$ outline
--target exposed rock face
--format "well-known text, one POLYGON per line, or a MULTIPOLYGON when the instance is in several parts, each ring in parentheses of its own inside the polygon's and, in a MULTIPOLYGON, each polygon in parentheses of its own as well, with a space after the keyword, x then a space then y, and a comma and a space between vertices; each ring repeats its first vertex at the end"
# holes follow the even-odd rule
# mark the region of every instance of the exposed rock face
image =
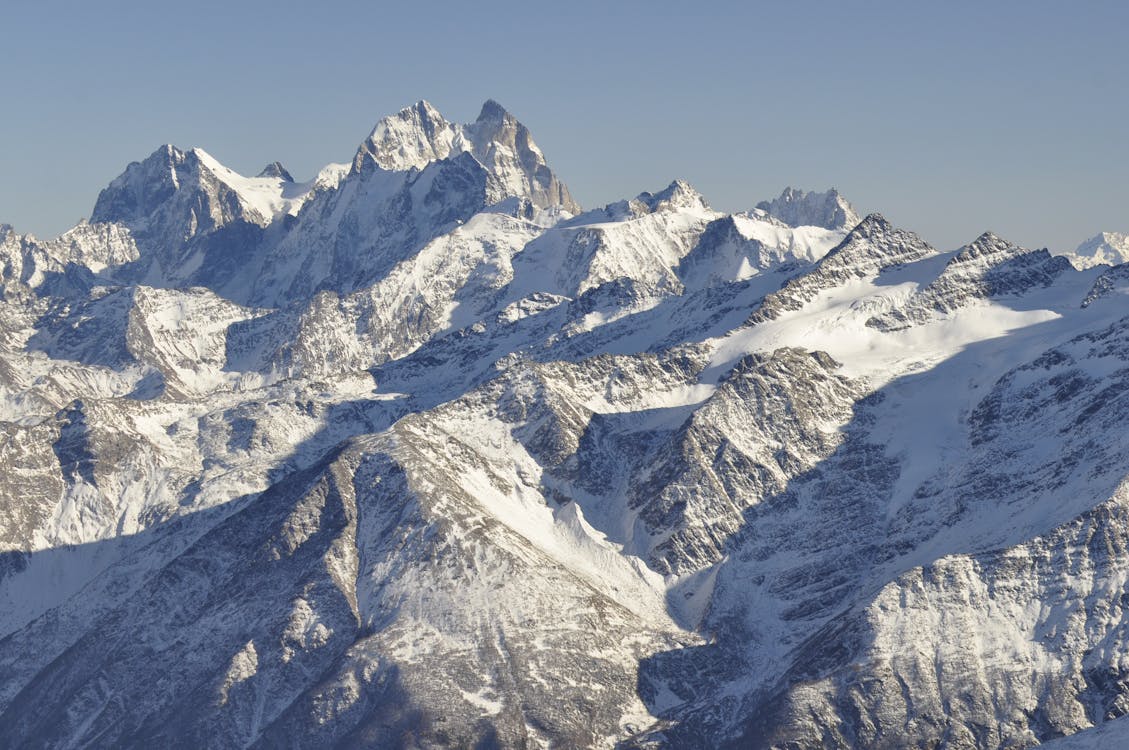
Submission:
POLYGON ((818 226, 826 229, 849 231, 860 222, 860 217, 848 201, 834 189, 821 193, 804 191, 789 187, 785 189, 779 197, 771 201, 763 201, 757 204, 757 208, 793 227, 808 226, 818 226))
POLYGON ((0 226, 0 597, 0 745, 15 747, 940 747, 1119 746, 1129 734, 1125 590, 1129 582, 1129 344, 1125 266, 1086 270, 988 234, 949 254, 873 214, 860 221, 839 194, 792 191, 751 211, 725 216, 684 182, 581 213, 522 125, 492 101, 473 124, 452 125, 424 101, 379 122, 351 162, 297 183, 278 162, 244 178, 201 151, 166 148, 131 166, 100 195, 91 221, 46 242, 0 226))
POLYGON ((460 126, 447 121, 425 100, 380 121, 358 151, 353 162, 353 172, 363 172, 369 164, 385 170, 398 171, 424 168, 431 163, 454 157, 461 153, 469 153, 500 181, 508 195, 526 196, 537 206, 543 208, 559 207, 575 215, 580 209, 570 196, 567 188, 550 170, 541 151, 534 142, 527 128, 496 102, 488 100, 474 123, 460 126))
POLYGON ((1125 293, 1129 288, 1129 264, 1120 264, 1103 271, 1094 282, 1093 286, 1083 301, 1082 306, 1087 307, 1098 300, 1116 293, 1125 293))
POLYGON ((257 176, 260 178, 275 178, 293 184, 294 180, 291 175, 280 162, 275 161, 265 167, 257 176))
POLYGON ((176 235, 168 241, 183 241, 199 231, 207 231, 238 218, 245 218, 237 194, 225 185, 203 164, 196 151, 183 151, 171 145, 163 145, 143 161, 130 164, 126 171, 100 193, 91 216, 92 223, 118 222, 143 231, 150 229, 176 235))
POLYGON ((994 298, 1017 297, 1033 289, 1047 287, 1060 275, 1070 268, 1069 261, 1061 257, 1053 257, 1045 250, 1027 251, 990 233, 985 233, 974 242, 960 249, 936 278, 901 305, 880 316, 871 319, 868 324, 884 330, 896 330, 925 322, 935 317, 994 298))
POLYGON ((822 258, 811 271, 799 274, 780 289, 767 297, 762 305, 750 318, 750 322, 763 322, 777 318, 784 312, 799 310, 814 299, 822 292, 842 286, 850 281, 866 279, 887 270, 936 255, 937 251, 911 232, 895 228, 881 215, 873 214, 868 216, 848 233, 842 242, 822 258))
POLYGON ((721 559, 731 538, 743 527, 746 514, 763 500, 784 492, 790 480, 832 454, 842 436, 826 427, 847 422, 854 401, 863 394, 858 386, 834 373, 839 365, 826 355, 783 348, 768 355, 750 354, 725 375, 718 388, 647 462, 643 478, 629 489, 628 506, 637 512, 634 535, 636 551, 656 570, 665 574, 682 574, 703 570, 721 559))

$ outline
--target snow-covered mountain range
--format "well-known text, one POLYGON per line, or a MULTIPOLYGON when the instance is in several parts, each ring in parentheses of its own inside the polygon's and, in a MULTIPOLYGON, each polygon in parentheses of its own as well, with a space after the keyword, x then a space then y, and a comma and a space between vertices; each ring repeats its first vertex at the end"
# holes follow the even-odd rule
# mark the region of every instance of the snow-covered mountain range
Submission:
POLYGON ((989 232, 947 252, 875 213, 861 218, 841 194, 788 190, 746 212, 722 214, 683 181, 600 208, 581 210, 520 121, 491 101, 472 124, 455 125, 424 101, 379 121, 351 159, 298 184, 279 162, 245 178, 201 150, 164 146, 130 166, 99 195, 89 220, 46 242, 1 226, 0 231, 0 747, 317 747, 932 748, 1103 747, 1129 741, 1129 597, 1129 267, 1124 235, 1102 234, 1067 258, 1019 247, 989 232))

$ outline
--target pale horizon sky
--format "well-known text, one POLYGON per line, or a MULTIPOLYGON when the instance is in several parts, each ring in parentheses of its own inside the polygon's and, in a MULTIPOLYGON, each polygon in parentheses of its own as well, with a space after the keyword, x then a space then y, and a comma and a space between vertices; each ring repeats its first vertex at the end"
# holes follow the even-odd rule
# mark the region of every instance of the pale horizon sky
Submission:
POLYGON ((1067 250, 1101 231, 1129 232, 1129 64, 1123 51, 1129 4, 1116 2, 790 3, 570 3, 550 7, 516 2, 430 3, 421 9, 364 2, 298 2, 88 3, 46 1, 4 9, 5 59, 0 68, 5 111, 0 120, 0 221, 45 238, 60 233, 88 215, 100 190, 127 166, 168 141, 184 148, 199 146, 244 175, 278 159, 301 181, 327 162, 347 161, 378 118, 425 98, 452 121, 471 121, 486 98, 497 99, 528 126, 554 169, 586 208, 686 179, 721 211, 746 210, 790 185, 816 191, 835 186, 863 213, 877 211, 943 249, 952 249, 989 229, 1022 245, 1067 250))

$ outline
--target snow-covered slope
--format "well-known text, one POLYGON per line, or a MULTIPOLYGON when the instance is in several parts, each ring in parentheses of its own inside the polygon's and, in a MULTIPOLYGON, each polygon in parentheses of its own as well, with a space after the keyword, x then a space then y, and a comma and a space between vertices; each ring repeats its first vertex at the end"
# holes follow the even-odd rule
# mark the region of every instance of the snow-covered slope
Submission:
POLYGON ((1129 262, 1129 235, 1115 232, 1103 232, 1080 244, 1073 252, 1066 255, 1077 268, 1087 268, 1099 265, 1109 265, 1113 266, 1129 262))
POLYGON ((297 184, 280 163, 244 178, 200 150, 165 147, 129 168, 100 195, 90 221, 46 242, 3 227, 0 234, 0 558, 0 745, 14 747, 1029 747, 1068 735, 1063 748, 1117 742, 1128 706, 1129 462, 1129 265, 1084 267, 987 233, 949 254, 875 213, 861 219, 841 195, 790 190, 752 210, 726 216, 683 181, 582 213, 520 122, 490 101, 471 125, 453 125, 423 101, 379 122, 351 161, 297 184))

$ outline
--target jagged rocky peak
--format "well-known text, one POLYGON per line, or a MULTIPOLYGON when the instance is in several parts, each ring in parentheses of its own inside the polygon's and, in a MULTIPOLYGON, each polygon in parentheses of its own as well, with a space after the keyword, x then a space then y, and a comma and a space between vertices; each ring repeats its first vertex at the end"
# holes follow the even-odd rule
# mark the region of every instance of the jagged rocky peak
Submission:
MULTIPOLYGON (((198 222, 207 223, 201 216, 205 207, 213 220, 223 224, 232 217, 244 214, 239 189, 230 181, 246 179, 225 166, 201 148, 184 150, 166 143, 141 162, 131 162, 122 173, 100 192, 90 219, 90 223, 117 222, 131 227, 158 231, 161 227, 146 226, 154 214, 171 209, 170 202, 177 194, 184 194, 180 200, 192 205, 179 206, 180 210, 195 207, 198 222)), ((187 220, 182 211, 178 211, 177 218, 187 220)))
POLYGON ((122 174, 115 178, 98 196, 90 219, 91 223, 108 222, 121 222, 127 224, 146 217, 171 196, 199 163, 197 156, 193 151, 183 151, 170 144, 164 144, 143 160, 130 163, 122 174))
POLYGON ((249 181, 221 164, 201 149, 182 150, 165 144, 141 162, 133 162, 99 194, 90 221, 92 225, 117 224, 129 231, 141 255, 164 258, 166 272, 179 264, 178 254, 196 237, 209 234, 234 222, 244 222, 264 226, 273 219, 274 207, 246 187, 249 181))
POLYGON ((580 213, 580 207, 572 198, 567 188, 549 168, 543 154, 524 125, 493 99, 484 103, 476 122, 465 128, 471 139, 473 155, 506 185, 507 189, 528 196, 537 205, 543 207, 559 206, 573 214, 580 213))
POLYGON ((856 246, 863 245, 881 250, 891 234, 899 231, 881 213, 871 213, 858 222, 845 237, 842 243, 828 255, 840 254, 856 246))
POLYGON ((961 248, 958 253, 951 262, 955 264, 983 260, 993 263, 1027 253, 1027 250, 1001 237, 990 231, 986 231, 975 240, 961 248))
POLYGON ((260 178, 271 178, 280 179, 286 182, 291 183, 295 181, 291 175, 280 162, 275 161, 265 167, 257 176, 260 178))
POLYGON ((973 273, 986 272, 992 269, 999 271, 1006 269, 1016 270, 1022 266, 1026 269, 1021 274, 1026 276, 1037 266, 1042 272, 1056 276, 1071 265, 1066 259, 1052 256, 1047 249, 1032 250, 1022 247, 989 231, 984 233, 971 243, 961 248, 949 262, 946 273, 961 268, 971 268, 973 273))
MULTIPOLYGON (((128 232, 144 264, 126 271, 137 278, 146 277, 166 283, 181 283, 199 268, 200 256, 193 257, 190 245, 223 229, 232 230, 225 241, 246 245, 243 250, 249 254, 255 227, 264 228, 285 215, 294 215, 320 188, 337 186, 340 175, 331 164, 312 181, 298 186, 280 162, 271 163, 258 177, 247 177, 227 167, 200 147, 184 150, 165 144, 141 162, 133 162, 100 193, 90 219, 93 226, 116 225, 128 232)), ((96 253, 104 260, 122 255, 121 248, 103 248, 96 253)))
POLYGON ((818 226, 832 230, 841 229, 848 230, 858 224, 860 217, 850 203, 834 188, 821 193, 817 192, 806 192, 797 188, 787 187, 776 200, 758 202, 757 208, 793 227, 804 226, 818 226))
POLYGON ((423 168, 433 162, 469 153, 500 182, 509 195, 528 198, 539 208, 560 207, 576 215, 581 209, 572 198, 567 188, 549 168, 543 154, 524 125, 494 100, 487 100, 474 123, 459 125, 449 122, 427 101, 422 101, 380 120, 358 150, 353 162, 353 173, 361 173, 371 164, 385 170, 399 171, 423 168))
POLYGON ((879 213, 872 213, 863 218, 846 236, 843 241, 823 259, 822 264, 840 266, 857 264, 868 273, 873 272, 898 264, 912 262, 937 253, 937 251, 913 232, 897 228, 879 213))
POLYGON ((894 226, 883 214, 876 212, 867 215, 852 228, 851 234, 865 236, 872 236, 877 233, 887 232, 892 230, 894 226))
POLYGON ((458 128, 446 120, 427 100, 422 100, 413 105, 381 119, 358 150, 353 163, 353 171, 361 171, 365 164, 370 160, 383 169, 399 171, 415 168, 421 169, 429 163, 449 156, 455 148, 454 142, 459 135, 458 128))

